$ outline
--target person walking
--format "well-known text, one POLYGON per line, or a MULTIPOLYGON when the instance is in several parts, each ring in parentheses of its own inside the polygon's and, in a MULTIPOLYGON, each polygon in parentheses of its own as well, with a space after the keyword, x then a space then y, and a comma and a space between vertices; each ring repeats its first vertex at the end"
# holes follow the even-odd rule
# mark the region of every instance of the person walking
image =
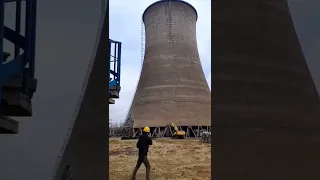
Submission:
POLYGON ((136 166, 133 172, 133 174, 131 180, 135 180, 137 172, 143 162, 146 168, 146 180, 150 180, 150 172, 151 168, 147 156, 150 144, 151 146, 152 144, 152 139, 149 137, 150 129, 149 127, 144 127, 142 134, 139 138, 138 142, 137 142, 136 146, 139 150, 138 159, 136 166))

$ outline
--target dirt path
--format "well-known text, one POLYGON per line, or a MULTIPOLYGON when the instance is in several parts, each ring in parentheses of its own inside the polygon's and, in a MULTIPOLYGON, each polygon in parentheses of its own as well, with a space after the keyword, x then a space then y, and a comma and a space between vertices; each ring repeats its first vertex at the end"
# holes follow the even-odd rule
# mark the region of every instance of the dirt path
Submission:
MULTIPOLYGON (((207 144, 199 144, 199 140, 182 140, 160 139, 156 139, 153 146, 150 147, 149 160, 152 168, 151 179, 156 180, 211 180, 211 146, 207 144)), ((136 140, 128 140, 122 141, 118 139, 109 139, 109 180, 129 180, 136 162, 137 158, 136 140)), ((137 174, 137 180, 145 180, 145 167, 142 165, 137 174)))

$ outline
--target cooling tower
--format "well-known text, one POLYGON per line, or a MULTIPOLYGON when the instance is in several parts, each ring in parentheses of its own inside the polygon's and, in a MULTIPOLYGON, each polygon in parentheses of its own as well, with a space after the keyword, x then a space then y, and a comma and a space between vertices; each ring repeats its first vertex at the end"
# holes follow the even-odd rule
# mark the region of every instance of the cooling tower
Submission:
POLYGON ((98 180, 104 180, 109 179, 108 171, 106 170, 109 164, 108 160, 109 158, 109 146, 106 142, 109 136, 109 123, 106 118, 108 114, 108 105, 109 93, 105 93, 108 91, 108 83, 104 77, 108 77, 109 73, 108 69, 110 65, 108 60, 110 55, 109 47, 108 32, 108 27, 109 3, 107 0, 105 9, 101 14, 99 28, 99 32, 97 32, 97 38, 94 57, 89 63, 84 82, 77 106, 77 113, 70 125, 59 155, 57 159, 52 180, 72 179, 83 180, 95 179, 98 180))
POLYGON ((182 1, 172 0, 165 0, 156 2, 148 7, 143 14, 143 20, 145 27, 145 53, 143 65, 137 89, 129 112, 134 122, 133 128, 140 128, 146 126, 153 128, 158 128, 166 127, 171 121, 181 128, 205 126, 207 127, 211 126, 211 98, 210 91, 201 66, 197 47, 196 30, 197 13, 194 7, 187 3, 182 1))
POLYGON ((287 1, 283 0, 274 1, 266 0, 248 0, 242 1, 218 0, 213 2, 213 26, 212 39, 213 43, 212 64, 212 89, 213 101, 212 116, 213 120, 212 135, 213 150, 212 155, 213 175, 212 179, 227 179, 232 180, 245 179, 249 180, 264 179, 298 180, 303 179, 319 179, 317 164, 320 159, 320 120, 319 113, 320 101, 293 25, 287 1))

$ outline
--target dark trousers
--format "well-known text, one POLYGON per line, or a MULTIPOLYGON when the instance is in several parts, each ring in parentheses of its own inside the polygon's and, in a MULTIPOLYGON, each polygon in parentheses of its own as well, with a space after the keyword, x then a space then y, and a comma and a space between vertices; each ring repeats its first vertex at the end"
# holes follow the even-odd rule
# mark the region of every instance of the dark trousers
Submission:
POLYGON ((150 164, 146 155, 145 156, 139 155, 139 157, 135 168, 133 172, 133 174, 131 180, 135 180, 136 175, 138 170, 143 162, 144 166, 145 164, 146 170, 146 180, 150 180, 150 164))

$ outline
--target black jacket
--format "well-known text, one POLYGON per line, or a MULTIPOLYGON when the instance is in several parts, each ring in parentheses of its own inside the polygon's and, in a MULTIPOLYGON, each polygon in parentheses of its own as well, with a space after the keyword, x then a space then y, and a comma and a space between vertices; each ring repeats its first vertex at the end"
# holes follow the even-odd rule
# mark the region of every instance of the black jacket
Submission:
POLYGON ((139 150, 139 156, 146 156, 148 152, 149 146, 152 145, 152 141, 150 137, 149 139, 149 136, 145 134, 142 134, 139 138, 138 142, 137 142, 136 146, 139 150))

